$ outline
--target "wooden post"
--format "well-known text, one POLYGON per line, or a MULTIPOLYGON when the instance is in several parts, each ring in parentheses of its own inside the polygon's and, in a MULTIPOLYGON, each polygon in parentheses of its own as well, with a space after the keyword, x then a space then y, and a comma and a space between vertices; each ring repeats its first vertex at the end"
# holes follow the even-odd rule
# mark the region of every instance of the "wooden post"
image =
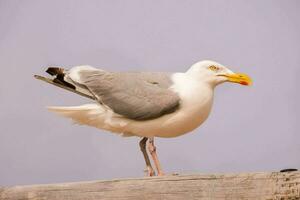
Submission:
POLYGON ((234 199, 239 200, 243 199, 258 200, 300 200, 300 172, 271 172, 269 173, 253 173, 231 174, 216 174, 186 175, 168 176, 148 178, 123 179, 113 180, 71 183, 41 185, 17 186, 0 188, 0 199, 4 200, 97 200, 101 199, 120 200, 130 200, 150 199, 173 200, 206 199, 232 200, 234 199))

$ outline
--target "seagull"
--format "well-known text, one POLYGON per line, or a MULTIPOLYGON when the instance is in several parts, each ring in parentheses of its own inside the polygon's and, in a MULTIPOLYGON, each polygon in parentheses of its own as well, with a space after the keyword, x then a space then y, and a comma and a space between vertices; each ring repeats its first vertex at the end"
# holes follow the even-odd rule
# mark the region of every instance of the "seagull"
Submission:
POLYGON ((155 137, 169 138, 181 136, 199 127, 208 117, 212 107, 214 92, 214 88, 221 83, 228 82, 238 83, 242 85, 251 85, 252 81, 246 74, 235 73, 224 66, 214 61, 204 60, 194 64, 185 72, 168 73, 164 72, 114 72, 96 68, 86 65, 73 67, 68 70, 61 67, 50 67, 45 71, 52 76, 51 78, 35 75, 35 78, 80 95, 91 99, 93 103, 78 106, 66 107, 48 107, 48 109, 60 115, 71 119, 78 124, 91 126, 100 129, 119 134, 125 137, 136 136, 141 138, 139 145, 144 158, 145 159, 147 176, 164 175, 162 168, 158 159, 154 142, 155 137), (156 172, 152 166, 148 153, 149 151, 155 166, 156 172))

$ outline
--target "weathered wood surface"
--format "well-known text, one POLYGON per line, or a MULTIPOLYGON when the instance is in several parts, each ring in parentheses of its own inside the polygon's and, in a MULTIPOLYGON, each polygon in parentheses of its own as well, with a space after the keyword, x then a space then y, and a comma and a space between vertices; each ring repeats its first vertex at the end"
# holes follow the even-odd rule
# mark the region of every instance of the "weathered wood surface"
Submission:
POLYGON ((152 199, 171 200, 208 199, 231 199, 272 200, 295 200, 300 199, 300 172, 275 172, 271 173, 247 173, 241 174, 191 175, 169 176, 149 178, 129 179, 87 182, 41 185, 23 186, 19 186, 0 188, 0 199, 3 200, 58 200, 93 200, 100 199, 123 200, 152 199))

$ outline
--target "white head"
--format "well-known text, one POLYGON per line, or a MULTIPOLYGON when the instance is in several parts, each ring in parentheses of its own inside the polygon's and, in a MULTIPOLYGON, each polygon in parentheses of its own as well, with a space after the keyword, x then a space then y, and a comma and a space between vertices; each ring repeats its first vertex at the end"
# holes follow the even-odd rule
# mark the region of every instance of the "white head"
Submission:
POLYGON ((214 87, 219 84, 225 82, 231 82, 238 83, 244 85, 250 85, 252 82, 249 76, 248 76, 244 74, 235 73, 230 70, 224 66, 216 62, 208 60, 204 60, 196 63, 193 65, 191 67, 187 72, 188 75, 202 82, 205 82, 214 87))

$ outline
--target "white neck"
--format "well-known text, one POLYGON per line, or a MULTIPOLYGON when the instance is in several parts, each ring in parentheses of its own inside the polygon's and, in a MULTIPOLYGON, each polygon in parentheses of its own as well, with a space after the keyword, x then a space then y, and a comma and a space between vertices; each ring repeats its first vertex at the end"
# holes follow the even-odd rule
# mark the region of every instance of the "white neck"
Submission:
POLYGON ((186 119, 188 123, 186 127, 186 131, 190 131, 197 127, 206 120, 210 112, 212 106, 213 100, 214 87, 213 87, 205 82, 202 82, 197 79, 192 78, 188 73, 175 73, 172 77, 174 84, 171 89, 172 89, 179 94, 181 100, 180 105, 181 107, 180 111, 183 116, 180 116, 186 119))

